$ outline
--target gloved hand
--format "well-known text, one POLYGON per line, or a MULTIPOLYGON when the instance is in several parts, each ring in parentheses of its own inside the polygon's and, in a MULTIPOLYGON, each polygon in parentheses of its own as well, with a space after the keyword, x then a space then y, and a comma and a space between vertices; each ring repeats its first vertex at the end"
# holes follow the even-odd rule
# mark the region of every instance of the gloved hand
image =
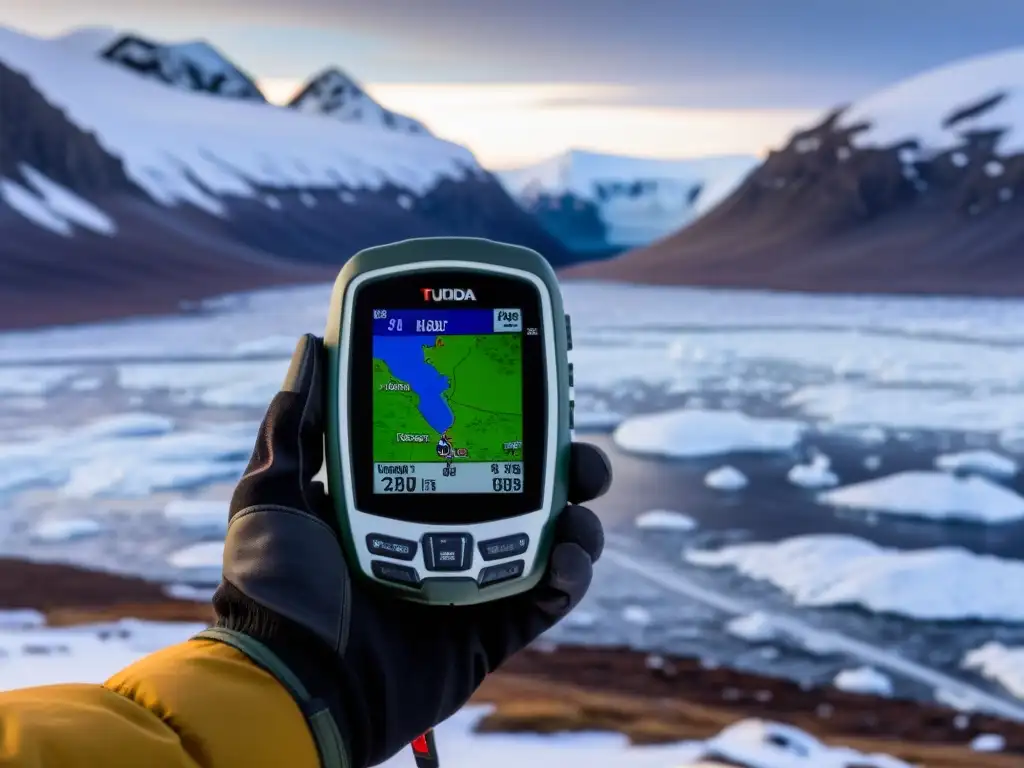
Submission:
POLYGON ((425 606, 398 599, 350 577, 338 539, 333 510, 322 484, 312 481, 323 463, 323 385, 326 357, 320 338, 308 335, 299 340, 283 389, 273 400, 261 426, 251 460, 233 495, 225 547, 223 580, 213 599, 219 626, 239 631, 262 642, 287 664, 313 696, 327 702, 349 752, 353 768, 377 765, 407 746, 417 736, 449 717, 465 704, 486 675, 568 614, 581 601, 591 582, 593 566, 602 553, 603 527, 591 510, 576 504, 602 496, 611 482, 611 470, 603 451, 586 443, 572 445, 569 505, 561 514, 546 576, 531 592, 475 606, 425 606))

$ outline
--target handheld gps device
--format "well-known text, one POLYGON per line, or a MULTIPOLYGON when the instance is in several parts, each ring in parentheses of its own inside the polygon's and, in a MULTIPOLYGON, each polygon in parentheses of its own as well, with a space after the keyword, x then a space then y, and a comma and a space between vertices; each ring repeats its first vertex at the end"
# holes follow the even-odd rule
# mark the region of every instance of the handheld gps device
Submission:
POLYGON ((547 565, 552 524, 567 502, 567 478, 572 422, 571 330, 553 269, 537 252, 521 247, 473 238, 425 238, 362 250, 346 263, 335 283, 325 338, 329 361, 326 450, 328 482, 350 568, 408 600, 432 604, 465 605, 498 599, 527 590, 539 581, 547 565))

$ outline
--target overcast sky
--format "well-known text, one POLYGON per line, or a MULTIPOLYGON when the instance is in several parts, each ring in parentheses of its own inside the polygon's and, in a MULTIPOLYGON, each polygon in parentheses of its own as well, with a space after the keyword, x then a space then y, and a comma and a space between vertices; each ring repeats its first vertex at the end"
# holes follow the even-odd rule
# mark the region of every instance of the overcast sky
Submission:
POLYGON ((714 152, 759 152, 783 139, 793 128, 831 106, 849 101, 913 73, 963 57, 1024 44, 1024 0, 350 0, 0 0, 0 21, 39 34, 53 34, 80 24, 111 24, 165 39, 207 38, 256 77, 279 99, 315 70, 334 63, 369 85, 372 92, 397 110, 412 110, 440 133, 470 144, 482 158, 500 165, 524 161, 577 144, 612 151, 681 156, 714 152))

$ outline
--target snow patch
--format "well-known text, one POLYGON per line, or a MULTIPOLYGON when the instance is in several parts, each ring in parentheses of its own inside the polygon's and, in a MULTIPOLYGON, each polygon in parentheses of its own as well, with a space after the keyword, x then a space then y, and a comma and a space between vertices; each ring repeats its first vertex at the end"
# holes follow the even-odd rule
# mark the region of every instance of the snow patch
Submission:
POLYGON ((35 629, 42 626, 46 623, 46 617, 40 612, 33 609, 0 609, 0 631, 5 631, 35 629))
POLYGON ((1024 699, 1024 647, 1010 648, 996 642, 990 642, 967 653, 964 658, 962 665, 964 669, 975 671, 996 682, 1017 698, 1024 699))
POLYGON ((206 626, 199 624, 144 622, 136 620, 123 620, 115 623, 63 628, 51 628, 36 625, 28 628, 0 628, 0 691, 33 686, 67 683, 100 683, 146 654, 172 644, 183 642, 206 626))
POLYGON ((1002 735, 996 734, 978 734, 970 743, 970 748, 975 751, 991 753, 1004 751, 1006 748, 1006 740, 1002 735))
POLYGON ((844 670, 837 674, 833 682, 836 688, 847 692, 888 697, 893 696, 893 684, 889 677, 871 667, 861 667, 856 669, 844 670))
POLYGON ((66 220, 55 213, 38 197, 21 185, 7 178, 0 177, 0 200, 6 203, 16 212, 37 225, 65 237, 73 236, 73 228, 66 220))
POLYGON ((760 720, 744 720, 730 726, 707 742, 705 756, 713 760, 695 765, 714 766, 713 758, 723 758, 731 764, 759 768, 841 768, 857 765, 866 768, 912 768, 909 764, 887 755, 859 753, 847 748, 826 746, 812 736, 792 726, 760 720))
POLYGON ((22 175, 42 198, 44 202, 54 214, 63 218, 69 222, 101 235, 116 236, 118 229, 112 218, 98 208, 29 166, 22 164, 19 167, 22 175))

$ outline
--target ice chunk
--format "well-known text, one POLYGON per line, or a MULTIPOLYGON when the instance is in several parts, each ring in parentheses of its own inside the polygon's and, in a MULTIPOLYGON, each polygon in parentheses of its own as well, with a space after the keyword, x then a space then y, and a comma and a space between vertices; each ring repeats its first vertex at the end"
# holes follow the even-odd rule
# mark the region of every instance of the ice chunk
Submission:
POLYGON ((691 517, 685 514, 671 510, 655 509, 643 513, 636 518, 635 523, 636 527, 643 529, 662 530, 691 531, 697 527, 697 522, 691 517))
POLYGON ((772 543, 745 543, 714 550, 688 550, 683 556, 689 563, 709 567, 732 567, 750 578, 767 581, 789 594, 797 605, 816 607, 858 606, 870 612, 896 614, 922 620, 1024 622, 1024 604, 1019 591, 1005 589, 1006 584, 1024 583, 1024 562, 979 555, 960 548, 941 548, 906 551, 881 548, 866 540, 847 535, 811 534, 772 543))
POLYGON ((738 617, 731 620, 726 624, 726 632, 747 641, 757 643, 770 642, 778 637, 778 632, 771 615, 763 612, 758 611, 753 613, 738 617))
POLYGON ((949 472, 971 472, 988 475, 997 478, 1009 478, 1015 475, 1019 468, 1017 462, 1007 457, 988 450, 973 450, 956 453, 940 455, 935 459, 935 464, 938 469, 949 472))
POLYGON ((798 464, 791 468, 787 474, 787 478, 792 484, 807 488, 819 488, 830 487, 838 484, 838 477, 830 468, 830 459, 822 454, 816 454, 808 464, 798 464))
POLYGON ((104 531, 104 527, 97 521, 89 519, 59 519, 42 522, 32 530, 31 538, 38 543, 59 543, 68 542, 95 536, 104 531))
POLYGON ((633 417, 626 420, 615 430, 614 439, 622 450, 638 453, 680 458, 711 456, 739 452, 773 452, 789 450, 798 444, 805 430, 805 425, 799 422, 781 419, 757 419, 738 412, 679 409, 666 412, 633 417))
POLYGON ((652 617, 649 611, 641 606, 632 605, 626 607, 622 613, 622 617, 625 622, 638 626, 647 626, 652 623, 652 617))
POLYGON ((77 434, 81 437, 94 439, 114 437, 138 437, 167 434, 174 429, 174 420, 166 416, 152 413, 135 412, 119 414, 97 418, 78 430, 77 434))
POLYGON ((726 465, 713 470, 707 473, 704 479, 705 486, 716 490, 729 491, 740 490, 747 486, 748 481, 745 475, 739 470, 734 467, 726 465))
POLYGON ((210 500, 177 499, 169 502, 164 508, 164 515, 169 521, 186 530, 226 534, 228 520, 228 503, 224 501, 210 500))
POLYGON ((979 476, 959 477, 942 472, 920 471, 908 471, 832 490, 819 495, 819 501, 830 505, 933 520, 958 520, 977 523, 1008 523, 1024 518, 1024 498, 1010 490, 979 476))

